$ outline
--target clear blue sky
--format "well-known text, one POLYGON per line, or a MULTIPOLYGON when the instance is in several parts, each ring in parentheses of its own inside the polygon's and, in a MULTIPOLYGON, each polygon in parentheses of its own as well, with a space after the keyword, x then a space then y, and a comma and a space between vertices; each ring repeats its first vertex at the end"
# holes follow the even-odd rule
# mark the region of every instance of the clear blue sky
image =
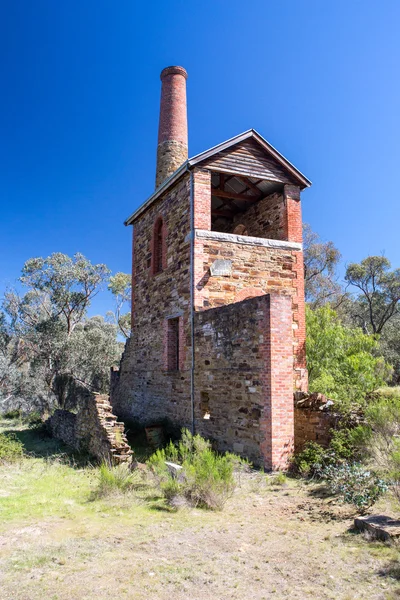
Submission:
MULTIPOLYGON (((400 2, 396 0, 313 0, 225 0, 139 2, 134 0, 6 0, 2 4, 0 31, 0 188, 1 210, 0 258, 0 290, 13 283, 26 259, 59 251, 71 254, 80 251, 95 262, 104 262, 114 271, 130 271, 131 229, 123 227, 123 220, 153 192, 160 88, 159 73, 164 66, 182 64, 188 71, 189 154, 193 155, 247 129, 253 127, 313 181, 313 187, 303 193, 303 217, 326 239, 332 239, 342 252, 344 263, 359 260, 368 254, 384 252, 396 267, 400 267, 398 174, 400 162, 400 2)), ((107 309, 107 297, 103 295, 93 307, 99 311, 107 309)))

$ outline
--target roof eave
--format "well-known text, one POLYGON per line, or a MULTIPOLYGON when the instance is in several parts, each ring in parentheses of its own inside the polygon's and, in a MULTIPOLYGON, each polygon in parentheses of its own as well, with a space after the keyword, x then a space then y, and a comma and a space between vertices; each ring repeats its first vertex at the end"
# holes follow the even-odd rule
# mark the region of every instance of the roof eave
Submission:
POLYGON ((192 167, 222 151, 230 147, 247 139, 252 138, 256 140, 261 145, 283 166, 300 182, 303 189, 312 185, 311 181, 302 173, 289 161, 285 157, 254 129, 250 129, 240 134, 189 159, 189 166, 192 167))
POLYGON ((188 169, 189 165, 189 161, 185 161, 169 178, 165 180, 145 202, 124 221, 125 226, 131 225, 136 218, 143 212, 171 185, 177 181, 188 169))

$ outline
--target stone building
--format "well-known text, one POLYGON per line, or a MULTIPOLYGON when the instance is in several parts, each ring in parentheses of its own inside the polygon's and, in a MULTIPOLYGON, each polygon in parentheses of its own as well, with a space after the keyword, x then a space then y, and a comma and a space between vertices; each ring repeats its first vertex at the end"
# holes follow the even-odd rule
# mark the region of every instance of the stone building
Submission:
POLYGON ((186 71, 181 67, 168 67, 161 72, 162 83, 155 191, 124 223, 133 227, 132 288, 132 332, 121 363, 118 380, 113 383, 112 400, 114 410, 120 417, 133 419, 144 425, 156 423, 166 418, 176 425, 186 426, 214 441, 220 450, 232 450, 269 469, 284 468, 293 447, 293 389, 306 390, 304 287, 300 193, 311 182, 260 135, 255 130, 249 130, 189 159, 186 102, 186 71))

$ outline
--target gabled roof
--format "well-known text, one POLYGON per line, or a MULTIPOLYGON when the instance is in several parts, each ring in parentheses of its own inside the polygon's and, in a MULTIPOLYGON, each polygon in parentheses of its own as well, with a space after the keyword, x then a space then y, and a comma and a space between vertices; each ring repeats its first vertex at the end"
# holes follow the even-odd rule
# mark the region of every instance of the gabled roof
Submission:
POLYGON ((309 187, 311 186, 311 181, 306 178, 303 174, 256 131, 251 129, 230 139, 210 149, 203 152, 188 160, 190 167, 195 166, 202 162, 211 158, 217 154, 234 146, 246 140, 252 139, 260 145, 265 151, 288 171, 298 182, 302 188, 309 187))
POLYGON ((249 130, 215 146, 187 160, 167 179, 163 183, 148 199, 145 203, 140 206, 123 224, 129 225, 157 199, 161 195, 187 171, 202 163, 207 162, 220 153, 224 152, 245 141, 252 140, 257 144, 273 159, 283 167, 290 175, 293 180, 303 189, 311 185, 311 181, 306 178, 302 173, 270 144, 257 132, 253 129, 249 130))

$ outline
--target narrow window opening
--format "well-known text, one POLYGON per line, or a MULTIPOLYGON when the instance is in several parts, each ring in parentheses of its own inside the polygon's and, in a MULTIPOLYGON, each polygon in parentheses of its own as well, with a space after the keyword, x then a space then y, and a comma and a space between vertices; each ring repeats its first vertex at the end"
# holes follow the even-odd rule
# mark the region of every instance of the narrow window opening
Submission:
POLYGON ((179 370, 180 349, 179 336, 179 318, 168 319, 167 344, 167 367, 169 371, 174 371, 179 370))
POLYGON ((209 400, 209 396, 208 392, 203 392, 202 390, 200 400, 200 405, 202 416, 203 419, 208 420, 210 419, 211 413, 210 415, 209 400))
POLYGON ((163 228, 163 222, 160 217, 155 224, 154 233, 153 258, 153 273, 155 274, 159 273, 163 271, 163 259, 164 241, 163 237, 164 233, 163 228))

